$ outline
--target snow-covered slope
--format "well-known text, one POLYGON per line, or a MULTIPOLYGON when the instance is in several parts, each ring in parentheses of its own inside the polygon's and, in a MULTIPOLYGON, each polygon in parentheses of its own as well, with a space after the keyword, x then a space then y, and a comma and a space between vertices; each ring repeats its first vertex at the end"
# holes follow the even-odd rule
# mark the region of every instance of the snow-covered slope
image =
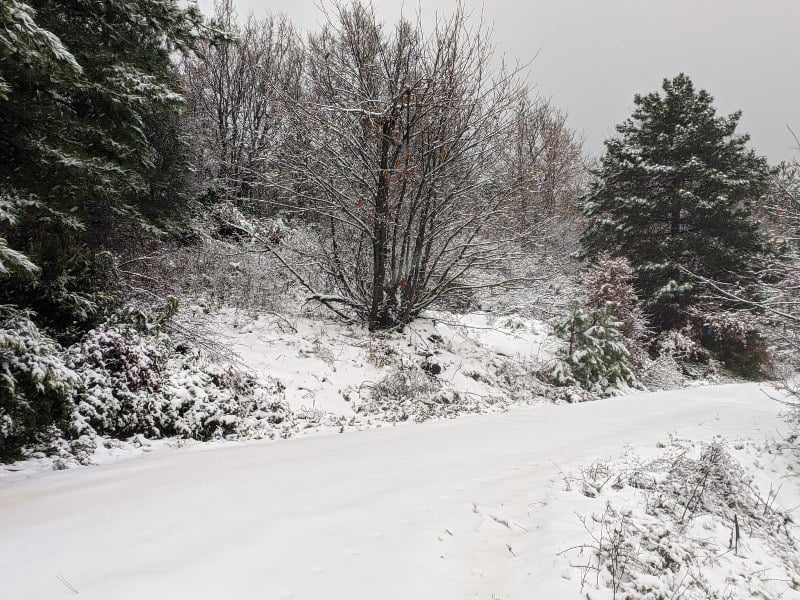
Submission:
POLYGON ((437 369, 434 382, 463 396, 475 398, 493 398, 504 403, 531 402, 535 396, 522 380, 526 378, 534 382, 533 370, 552 359, 560 342, 544 322, 515 316, 499 317, 484 313, 461 314, 430 312, 398 333, 368 334, 361 325, 344 324, 335 320, 271 314, 253 315, 228 308, 212 315, 208 324, 215 330, 218 341, 238 357, 240 365, 251 372, 277 378, 286 386, 285 399, 294 411, 320 411, 338 416, 351 417, 370 397, 374 384, 394 371, 432 364, 437 369))
MULTIPOLYGON (((0 597, 15 600, 82 598, 102 600, 237 599, 355 599, 578 598, 580 585, 561 550, 580 542, 548 505, 561 489, 561 473, 587 461, 621 452, 625 446, 652 450, 670 434, 699 440, 753 438, 761 441, 780 427, 779 409, 754 383, 620 397, 592 403, 514 409, 510 412, 272 443, 257 442, 219 447, 198 446, 148 456, 113 465, 56 473, 0 487, 0 597)), ((793 494, 792 484, 786 483, 784 494, 793 494)))

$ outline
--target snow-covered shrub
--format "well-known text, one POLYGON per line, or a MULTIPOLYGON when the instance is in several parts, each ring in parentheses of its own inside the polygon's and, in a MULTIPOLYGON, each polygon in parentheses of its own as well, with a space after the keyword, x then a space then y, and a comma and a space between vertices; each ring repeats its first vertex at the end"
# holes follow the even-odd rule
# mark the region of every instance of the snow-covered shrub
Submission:
POLYGON ((604 393, 614 388, 639 385, 630 365, 630 352, 626 346, 621 323, 614 317, 614 304, 606 303, 601 310, 590 311, 583 307, 577 307, 568 318, 557 324, 555 328, 556 332, 566 338, 568 345, 562 357, 549 366, 547 374, 550 381, 559 386, 579 385, 582 389, 595 393, 604 393))
MULTIPOLYGON (((714 442, 695 449, 681 444, 650 462, 642 463, 639 457, 631 456, 614 468, 584 468, 575 492, 597 499, 601 510, 581 519, 589 537, 585 543, 570 549, 584 554, 577 567, 583 571, 582 584, 607 587, 611 593, 605 596, 635 600, 678 597, 693 600, 740 598, 782 598, 790 588, 800 588, 800 563, 791 529, 792 515, 774 502, 775 490, 769 490, 765 499, 751 477, 722 442, 714 442), (754 557, 759 557, 758 569, 753 568, 754 557)), ((584 597, 598 597, 584 589, 584 597)))
POLYGON ((620 324, 620 330, 624 337, 624 342, 630 353, 631 362, 639 367, 647 360, 647 354, 643 345, 648 333, 645 317, 639 303, 639 299, 633 286, 634 271, 626 257, 613 257, 607 253, 602 253, 588 271, 584 285, 587 293, 587 307, 594 311, 601 311, 607 308, 620 324))
POLYGON ((611 311, 614 316, 621 324, 621 331, 630 341, 642 341, 648 334, 644 315, 639 305, 639 300, 633 285, 634 272, 628 259, 624 257, 613 257, 607 253, 602 253, 587 273, 584 285, 587 292, 587 306, 594 310, 602 310, 607 303, 611 303, 611 311))
POLYGON ((597 398, 591 391, 585 389, 575 384, 555 387, 545 395, 555 403, 578 403, 590 401, 597 398))
POLYGON ((484 411, 496 405, 503 405, 503 399, 495 397, 481 397, 469 394, 463 394, 446 386, 442 381, 426 372, 422 366, 398 364, 380 380, 367 386, 367 400, 356 409, 359 413, 390 422, 415 421, 424 421, 432 418, 453 417, 464 414, 484 411))
POLYGON ((170 426, 176 420, 172 406, 164 402, 161 394, 165 376, 164 371, 169 357, 173 350, 169 338, 159 331, 143 331, 130 323, 105 323, 90 331, 77 343, 68 349, 67 355, 70 366, 80 375, 81 384, 76 393, 76 401, 79 412, 96 432, 102 435, 125 438, 138 433, 152 438, 172 434, 170 426))
POLYGON ((504 391, 510 400, 516 402, 533 400, 538 397, 553 397, 553 391, 552 387, 544 383, 539 376, 537 363, 515 358, 496 357, 488 364, 491 376, 490 383, 504 391))
POLYGON ((394 368, 380 380, 371 385, 369 392, 369 400, 360 410, 369 414, 388 412, 395 413, 398 420, 406 420, 412 418, 420 404, 433 402, 442 387, 441 383, 417 366, 406 366, 401 364, 394 368))
POLYGON ((637 373, 637 378, 645 389, 651 391, 676 389, 682 387, 686 382, 686 375, 685 370, 679 361, 674 357, 668 354, 658 356, 648 361, 637 373))
POLYGON ((70 428, 73 416, 72 394, 79 381, 78 375, 65 363, 59 345, 40 331, 27 314, 6 306, 0 306, 0 461, 5 461, 18 457, 24 446, 44 441, 53 435, 60 435, 70 428))
POLYGON ((701 331, 700 339, 704 347, 708 348, 729 370, 746 378, 760 380, 766 378, 771 372, 772 360, 766 338, 754 323, 749 313, 743 312, 722 312, 706 317, 700 327, 701 331))
POLYGON ((573 306, 568 317, 555 325, 555 332, 566 339, 567 347, 559 359, 545 366, 540 372, 543 379, 563 388, 571 388, 557 398, 566 401, 579 401, 585 399, 586 393, 605 393, 615 388, 639 385, 633 369, 643 367, 648 359, 643 343, 648 332, 643 314, 639 306, 638 298, 632 284, 633 271, 627 259, 612 257, 605 253, 600 255, 588 272, 585 281, 586 301, 584 306, 573 306))
POLYGON ((652 344, 652 348, 658 356, 671 357, 678 361, 685 361, 707 363, 710 358, 707 351, 693 338, 691 330, 687 328, 679 330, 670 330, 662 332, 656 337, 652 344))
POLYGON ((643 370, 642 381, 649 387, 674 388, 682 383, 674 378, 697 380, 717 379, 719 375, 719 362, 714 359, 712 355, 699 341, 700 332, 693 327, 687 326, 677 330, 671 330, 660 332, 656 338, 652 340, 649 347, 654 358, 643 370), (658 381, 662 381, 663 385, 659 385, 658 381))
POLYGON ((651 361, 645 365, 639 374, 641 382, 649 389, 671 389, 681 386, 687 379, 694 380, 717 377, 717 362, 713 360, 709 352, 702 346, 697 338, 697 332, 691 327, 687 326, 681 329, 662 331, 650 342, 649 347, 650 352, 653 357, 651 361))
POLYGON ((173 436, 205 440, 218 437, 243 435, 281 422, 289 410, 282 401, 283 386, 278 382, 258 380, 235 369, 208 364, 197 350, 176 351, 169 336, 161 331, 161 324, 173 311, 169 311, 154 320, 142 313, 133 311, 121 318, 90 331, 68 351, 70 364, 80 376, 81 383, 75 394, 79 414, 93 430, 102 435, 124 438, 139 434, 154 438, 173 436))
POLYGON ((170 406, 175 419, 171 424, 172 434, 187 438, 205 440, 226 437, 237 437, 258 435, 261 431, 267 433, 290 416, 290 409, 283 399, 284 386, 277 380, 257 379, 231 367, 222 367, 206 363, 196 350, 191 356, 171 362, 168 371, 168 377, 163 386, 163 402, 170 406))
POLYGON ((33 450, 59 455, 80 453, 84 455, 94 447, 97 436, 124 439, 137 435, 153 438, 176 436, 204 440, 223 437, 271 435, 274 428, 292 415, 283 398, 284 387, 278 380, 257 378, 233 368, 210 364, 197 349, 182 345, 177 350, 170 337, 161 330, 176 308, 172 301, 163 310, 149 313, 128 309, 119 312, 106 322, 91 330, 66 350, 39 330, 26 314, 0 306, 0 461, 13 460, 33 450))

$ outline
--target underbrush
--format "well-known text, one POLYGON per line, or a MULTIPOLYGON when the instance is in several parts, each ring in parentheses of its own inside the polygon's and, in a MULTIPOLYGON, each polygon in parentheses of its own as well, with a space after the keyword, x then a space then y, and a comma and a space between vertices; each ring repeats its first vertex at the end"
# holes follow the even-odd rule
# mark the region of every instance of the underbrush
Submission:
MULTIPOLYGON (((311 303, 276 258, 238 229, 195 237, 190 244, 157 244, 148 255, 119 261, 127 298, 142 305, 177 294, 189 307, 176 317, 174 305, 147 314, 133 309, 119 310, 74 340, 60 342, 36 327, 32 316, 5 306, 0 313, 0 461, 18 460, 35 452, 68 452, 87 457, 99 438, 127 439, 133 436, 205 440, 248 437, 286 437, 311 426, 328 425, 343 429, 348 419, 358 427, 500 410, 538 400, 580 402, 639 389, 653 390, 680 387, 691 381, 719 381, 718 363, 693 330, 663 333, 645 348, 641 334, 632 335, 621 304, 605 300, 591 311, 563 316, 569 307, 552 302, 577 294, 574 278, 556 274, 539 285, 475 295, 465 306, 490 306, 496 316, 471 327, 468 319, 485 311, 464 315, 431 312, 453 321, 439 323, 446 338, 421 326, 422 338, 398 342, 400 331, 340 341, 344 346, 363 347, 364 358, 373 369, 362 369, 347 380, 339 375, 334 393, 355 398, 347 417, 326 413, 324 403, 301 407, 267 363, 241 368, 224 341, 211 348, 202 332, 213 325, 215 313, 233 309, 245 319, 270 314, 290 345, 306 342, 293 319, 318 318, 322 307, 311 303), (562 324, 560 341, 541 316, 562 324), (430 357, 443 352, 448 358, 439 364, 430 357), (209 359, 217 351, 230 354, 209 359)), ((340 348, 326 342, 332 331, 322 326, 309 351, 334 371, 340 348)), ((291 228, 274 218, 260 223, 262 241, 305 235, 303 227, 291 228)), ((540 260, 517 264, 520 278, 542 274, 540 260)), ((227 225, 232 217, 221 215, 218 226, 227 225)), ((356 324, 348 324, 355 336, 363 335, 356 324)), ((287 387, 293 382, 281 374, 287 387)))
MULTIPOLYGON (((693 381, 718 381, 722 370, 734 377, 763 378, 770 361, 763 340, 749 324, 745 329, 728 326, 736 320, 724 315, 698 317, 700 325, 709 319, 714 325, 714 336, 703 335, 699 325, 657 334, 647 331, 634 294, 614 279, 610 285, 604 264, 588 273, 590 281, 582 287, 576 283, 579 264, 552 262, 551 257, 534 252, 530 257, 509 262, 514 278, 536 280, 536 284, 473 293, 466 302, 462 297, 445 298, 436 308, 455 308, 459 311, 489 311, 497 315, 545 319, 559 329, 566 346, 561 360, 550 363, 546 371, 536 364, 529 374, 539 381, 524 386, 544 388, 542 394, 559 401, 575 402, 640 389, 652 390, 677 388, 693 381), (591 301, 576 312, 575 299, 588 296, 591 301)), ((286 222, 278 218, 247 220, 239 213, 226 214, 219 210, 209 216, 201 231, 188 245, 162 244, 145 256, 127 261, 125 273, 130 281, 142 283, 141 297, 176 295, 210 313, 227 306, 259 314, 320 316, 328 314, 318 302, 308 300, 308 293, 271 252, 287 237, 302 246, 310 231, 301 223, 286 222)), ((305 263, 296 266, 305 280, 324 287, 305 263)), ((136 298, 137 285, 131 291, 136 298)))
POLYGON ((359 414, 378 418, 389 423, 409 421, 419 422, 434 418, 448 418, 470 413, 485 412, 493 407, 503 408, 508 406, 509 402, 500 397, 484 396, 456 390, 425 369, 425 365, 407 365, 399 364, 377 382, 365 384, 366 390, 366 400, 355 409, 359 414))
POLYGON ((797 537, 791 511, 776 505, 777 490, 771 489, 764 494, 722 441, 705 444, 698 449, 673 439, 673 446, 656 459, 648 462, 629 457, 621 464, 598 461, 582 469, 578 476, 564 476, 567 489, 596 500, 604 508, 581 518, 588 541, 562 552, 571 557, 571 564, 581 575, 582 592, 586 598, 642 599, 679 598, 690 600, 754 597, 772 599, 782 598, 787 590, 800 591, 800 541, 797 537))
POLYGON ((211 364, 198 349, 187 345, 176 346, 162 326, 175 313, 176 305, 170 305, 163 310, 149 314, 133 309, 122 310, 97 327, 88 331, 77 343, 64 348, 37 328, 26 314, 6 308, 0 330, 0 356, 2 367, 0 382, 0 460, 15 460, 41 452, 74 455, 87 462, 100 437, 124 439, 139 435, 152 439, 170 437, 204 440, 249 436, 257 432, 267 432, 285 419, 289 411, 283 400, 281 382, 267 377, 255 377, 232 367, 211 364))

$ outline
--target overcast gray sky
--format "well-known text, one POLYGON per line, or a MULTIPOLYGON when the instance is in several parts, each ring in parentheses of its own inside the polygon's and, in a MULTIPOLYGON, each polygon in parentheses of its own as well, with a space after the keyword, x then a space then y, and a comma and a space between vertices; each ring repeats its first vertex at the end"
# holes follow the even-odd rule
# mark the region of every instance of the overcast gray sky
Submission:
MULTIPOLYGON (((751 133, 753 148, 776 162, 796 154, 787 124, 800 134, 800 0, 466 0, 465 4, 493 26, 498 52, 526 63, 532 59, 530 79, 541 96, 551 97, 556 105, 569 111, 572 126, 584 132, 588 151, 596 155, 602 153, 602 141, 614 132, 614 125, 630 115, 633 94, 659 89, 662 78, 684 71, 692 77, 696 85, 714 94, 719 112, 744 111, 739 130, 751 133)), ((240 12, 262 15, 270 11, 284 13, 305 30, 316 28, 321 17, 314 0, 236 0, 240 12)), ((372 0, 377 12, 387 23, 395 20, 401 13, 414 14, 419 3, 415 0, 406 1, 372 0)), ((456 0, 418 0, 426 20, 437 12, 450 13, 456 0)), ((208 8, 212 0, 200 0, 201 7, 208 8)))

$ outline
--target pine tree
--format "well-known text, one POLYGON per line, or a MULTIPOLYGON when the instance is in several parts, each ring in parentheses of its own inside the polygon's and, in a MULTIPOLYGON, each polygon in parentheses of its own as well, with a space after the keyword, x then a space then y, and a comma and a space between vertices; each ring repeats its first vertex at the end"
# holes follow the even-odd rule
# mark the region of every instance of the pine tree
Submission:
POLYGON ((646 360, 647 354, 644 344, 648 334, 646 319, 641 309, 639 300, 633 285, 633 270, 628 260, 624 257, 612 257, 606 253, 602 253, 586 274, 584 285, 587 293, 587 308, 599 313, 607 308, 611 310, 615 320, 621 324, 621 332, 624 338, 624 342, 630 353, 631 363, 640 368, 646 360))
POLYGON ((753 264, 766 249, 765 239, 751 213, 752 204, 761 200, 767 189, 768 168, 765 160, 746 148, 749 136, 735 134, 741 112, 718 118, 711 94, 703 90, 697 91, 688 76, 681 74, 663 82, 663 95, 656 92, 634 97, 635 109, 631 117, 617 127, 618 136, 606 141, 606 151, 596 175, 597 179, 582 200, 583 210, 590 222, 582 238, 587 256, 592 256, 604 251, 628 258, 634 268, 637 290, 654 325, 664 328, 675 326, 686 316, 686 308, 697 302, 700 285, 682 267, 694 274, 729 283, 745 283, 753 264))
POLYGON ((189 52, 208 32, 197 7, 182 8, 176 0, 109 0, 102 2, 83 0, 0 0, 0 279, 0 302, 34 310, 56 330, 86 319, 100 298, 108 298, 108 254, 103 250, 129 230, 144 227, 154 231, 179 209, 186 165, 177 116, 182 103, 173 56, 177 52, 189 52))
POLYGON ((567 339, 568 345, 562 360, 556 362, 554 372, 550 374, 558 385, 566 385, 573 381, 587 391, 601 393, 622 385, 636 386, 637 381, 630 365, 630 353, 625 343, 625 338, 622 332, 623 323, 617 320, 614 314, 616 308, 614 302, 606 302, 601 308, 590 310, 578 305, 567 318, 555 327, 556 332, 567 339))

